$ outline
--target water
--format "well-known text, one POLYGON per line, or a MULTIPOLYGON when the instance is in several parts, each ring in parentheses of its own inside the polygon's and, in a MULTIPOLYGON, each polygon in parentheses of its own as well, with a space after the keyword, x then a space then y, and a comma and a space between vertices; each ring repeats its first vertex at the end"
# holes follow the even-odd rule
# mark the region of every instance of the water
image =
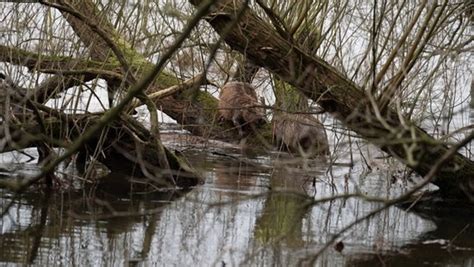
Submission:
POLYGON ((345 246, 340 253, 332 244, 315 259, 314 257, 330 238, 354 220, 363 216, 381 205, 358 198, 338 199, 310 205, 310 200, 339 195, 358 190, 372 196, 393 197, 404 192, 411 183, 389 175, 398 175, 385 166, 395 166, 386 160, 378 160, 379 167, 370 172, 357 163, 352 169, 341 163, 328 172, 329 163, 320 158, 301 164, 288 163, 295 161, 283 154, 273 153, 265 156, 248 155, 235 148, 220 148, 210 143, 205 150, 199 145, 179 147, 205 178, 205 183, 187 192, 164 192, 144 193, 138 184, 131 184, 118 174, 111 174, 94 184, 88 184, 63 193, 31 192, 18 198, 6 191, 0 191, 0 202, 3 211, 10 202, 14 203, 0 221, 0 261, 6 265, 27 264, 46 266, 76 265, 85 266, 201 266, 270 265, 285 266, 303 263, 308 265, 313 258, 318 266, 339 266, 343 265, 370 266, 386 264, 410 266, 431 265, 474 266, 474 228, 471 221, 460 218, 446 218, 433 221, 395 207, 391 207, 360 223, 337 239, 345 246))

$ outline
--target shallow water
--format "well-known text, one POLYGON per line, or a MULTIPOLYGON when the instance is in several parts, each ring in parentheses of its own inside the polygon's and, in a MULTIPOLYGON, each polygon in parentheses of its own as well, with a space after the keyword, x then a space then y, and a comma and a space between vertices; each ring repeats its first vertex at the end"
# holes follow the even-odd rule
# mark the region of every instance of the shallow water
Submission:
MULTIPOLYGON (((358 164, 352 168, 339 164, 328 170, 330 164, 321 159, 295 165, 294 160, 283 154, 274 153, 269 156, 244 155, 238 149, 194 146, 190 148, 181 147, 182 151, 205 178, 205 183, 187 192, 159 192, 143 194, 138 186, 128 183, 119 174, 111 174, 98 183, 62 193, 32 192, 17 198, 5 191, 0 191, 0 202, 3 210, 12 202, 7 214, 0 220, 0 262, 8 264, 29 264, 48 266, 66 265, 97 266, 164 266, 293 265, 302 263, 324 266, 339 266, 343 265, 368 266, 388 264, 410 266, 431 265, 474 266, 474 227, 471 221, 460 218, 446 218, 435 222, 395 207, 387 209, 353 227, 336 240, 345 246, 339 253, 333 243, 325 250, 318 254, 331 237, 353 221, 382 205, 357 198, 340 199, 310 204, 309 200, 320 199, 358 190, 371 196, 393 197, 403 192, 411 183, 397 179, 397 172, 390 172, 386 159, 372 162, 373 167, 379 164, 371 173, 358 164)), ((12 166, 3 164, 4 169, 12 166)))

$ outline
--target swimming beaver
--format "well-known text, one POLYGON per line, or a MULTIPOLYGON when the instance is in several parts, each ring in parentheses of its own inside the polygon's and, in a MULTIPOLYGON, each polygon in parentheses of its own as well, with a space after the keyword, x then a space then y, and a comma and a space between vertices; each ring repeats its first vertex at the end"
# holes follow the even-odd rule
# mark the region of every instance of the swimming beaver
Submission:
POLYGON ((242 137, 250 130, 261 124, 265 123, 264 114, 264 109, 256 106, 260 105, 254 88, 250 84, 241 82, 229 82, 222 87, 220 93, 220 99, 218 104, 219 112, 222 118, 220 119, 232 121, 239 131, 239 135, 242 137))
POLYGON ((280 114, 273 117, 273 133, 276 143, 280 147, 285 147, 290 152, 296 153, 303 152, 307 155, 313 156, 318 155, 329 155, 329 149, 327 137, 325 130, 321 122, 315 117, 309 114, 280 114))

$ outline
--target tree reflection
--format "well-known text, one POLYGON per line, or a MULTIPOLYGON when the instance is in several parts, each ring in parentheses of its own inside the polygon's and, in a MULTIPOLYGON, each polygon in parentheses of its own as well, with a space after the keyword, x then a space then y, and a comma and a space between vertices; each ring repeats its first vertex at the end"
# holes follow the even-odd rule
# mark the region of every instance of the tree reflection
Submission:
POLYGON ((422 235, 417 242, 403 246, 397 251, 382 251, 377 254, 360 253, 352 255, 348 255, 348 265, 353 266, 376 266, 380 265, 391 266, 427 266, 442 265, 471 266, 474 262, 474 226, 472 223, 472 218, 457 219, 459 220, 446 219, 436 220, 436 229, 422 235))
MULTIPOLYGON (((306 243, 305 238, 310 234, 304 230, 304 221, 312 207, 311 203, 313 198, 308 196, 308 189, 312 191, 313 179, 306 170, 302 169, 301 161, 297 163, 298 167, 287 165, 274 169, 270 181, 272 191, 268 195, 264 203, 263 209, 260 215, 257 219, 254 231, 254 237, 257 247, 263 246, 260 256, 270 253, 274 255, 266 255, 270 261, 275 261, 271 264, 288 264, 292 257, 287 257, 283 251, 289 250, 298 250, 304 248, 306 243)), ((311 173, 318 176, 323 174, 318 172, 311 173)))
POLYGON ((0 261, 30 264, 37 262, 44 264, 50 262, 50 250, 70 248, 65 251, 58 251, 54 253, 56 259, 59 255, 66 260, 68 264, 77 260, 82 263, 99 264, 102 259, 77 259, 82 251, 90 250, 91 242, 102 242, 104 236, 107 244, 101 244, 112 253, 125 249, 124 260, 130 263, 147 259, 150 249, 152 240, 162 211, 165 206, 181 196, 183 192, 173 191, 152 191, 142 183, 135 181, 130 177, 115 173, 103 178, 100 183, 86 186, 83 190, 60 193, 43 192, 26 194, 22 199, 14 203, 2 221, 3 230, 0 236, 0 261), (144 233, 141 237, 140 251, 129 251, 127 245, 137 228, 143 227, 144 233), (27 227, 22 227, 25 221, 30 221, 27 227), (92 233, 89 229, 96 229, 92 233))

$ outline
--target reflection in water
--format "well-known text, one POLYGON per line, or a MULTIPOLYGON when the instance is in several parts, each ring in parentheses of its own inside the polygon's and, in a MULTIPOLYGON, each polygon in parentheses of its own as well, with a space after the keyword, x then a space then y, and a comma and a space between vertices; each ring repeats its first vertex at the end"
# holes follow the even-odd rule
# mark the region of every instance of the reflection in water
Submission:
POLYGON ((41 209, 40 214, 40 219, 35 229, 32 229, 32 244, 31 248, 28 252, 27 257, 27 263, 31 264, 35 262, 34 261, 36 257, 41 243, 41 239, 43 235, 48 213, 48 210, 51 193, 47 191, 42 199, 42 203, 40 205, 41 209))
MULTIPOLYGON (((79 192, 70 192, 66 194, 53 194, 46 192, 39 194, 32 192, 19 201, 15 201, 8 214, 1 221, 2 231, 0 237, 0 262, 35 263, 42 265, 59 265, 75 263, 81 265, 123 264, 129 261, 146 258, 150 249, 152 238, 163 207, 178 196, 177 192, 156 193, 146 193, 135 190, 133 195, 128 194, 132 184, 124 182, 125 177, 115 174, 107 177, 100 183, 79 192), (141 234, 141 242, 136 239, 134 233, 140 233, 145 230, 145 235, 141 234), (126 255, 116 255, 121 251, 128 251, 126 255), (137 250, 130 250, 130 246, 136 244, 137 250)), ((2 207, 6 206, 10 199, 6 192, 2 192, 2 207)))
MULTIPOLYGON (((336 200, 308 206, 308 201, 357 189, 378 196, 396 195, 404 190, 400 184, 392 184, 385 171, 361 174, 361 169, 333 168, 331 179, 327 175, 328 163, 318 160, 298 166, 277 164, 270 158, 246 158, 229 152, 228 156, 197 151, 186 151, 190 161, 206 176, 206 183, 185 194, 181 192, 155 192, 116 174, 111 174, 100 182, 80 190, 61 194, 38 193, 32 192, 15 201, 13 206, 0 222, 0 262, 25 264, 32 263, 44 266, 67 265, 99 265, 120 266, 138 264, 145 266, 164 265, 194 266, 225 265, 294 265, 303 259, 310 258, 334 234, 354 220, 377 208, 379 204, 358 199, 336 200)), ((317 259, 316 264, 334 266, 346 265, 367 266, 380 265, 382 261, 392 264, 402 263, 404 259, 413 265, 423 262, 430 265, 439 263, 469 266, 474 259, 473 226, 461 221, 437 221, 437 228, 429 221, 397 208, 391 208, 356 226, 339 240, 345 244, 341 253, 331 247, 317 259), (447 245, 449 240, 454 240, 451 247, 447 245)), ((0 204, 3 209, 12 199, 12 195, 0 190, 0 204)))
POLYGON ((278 193, 270 193, 265 201, 264 208, 260 217, 257 219, 255 231, 254 235, 255 239, 263 244, 274 244, 276 243, 283 244, 289 247, 300 247, 304 245, 302 229, 302 221, 304 216, 309 210, 308 199, 301 195, 278 193))
POLYGON ((313 189, 310 182, 311 178, 302 171, 296 172, 291 166, 281 167, 274 169, 271 179, 271 186, 272 190, 266 197, 263 210, 257 221, 255 232, 256 241, 260 241, 264 244, 283 244, 289 247, 294 248, 302 247, 304 244, 303 238, 304 236, 302 227, 303 219, 310 212, 312 198, 308 197, 308 191, 313 189))
POLYGON ((445 220, 437 221, 437 228, 424 234, 420 237, 420 241, 403 246, 395 253, 370 254, 364 253, 354 255, 350 257, 348 261, 351 266, 374 266, 383 264, 393 266, 421 266, 431 262, 435 262, 439 265, 462 266, 474 266, 474 225, 471 220, 445 220))
POLYGON ((311 179, 301 171, 295 173, 289 166, 286 168, 276 168, 273 172, 271 179, 271 186, 272 190, 267 196, 265 200, 263 209, 257 219, 253 237, 257 247, 262 247, 258 254, 253 257, 258 258, 266 258, 265 264, 285 266, 294 264, 285 252, 287 250, 296 250, 305 247, 305 238, 309 233, 308 229, 303 229, 303 220, 310 210, 310 203, 311 199, 307 194, 306 189, 304 185, 311 179))

